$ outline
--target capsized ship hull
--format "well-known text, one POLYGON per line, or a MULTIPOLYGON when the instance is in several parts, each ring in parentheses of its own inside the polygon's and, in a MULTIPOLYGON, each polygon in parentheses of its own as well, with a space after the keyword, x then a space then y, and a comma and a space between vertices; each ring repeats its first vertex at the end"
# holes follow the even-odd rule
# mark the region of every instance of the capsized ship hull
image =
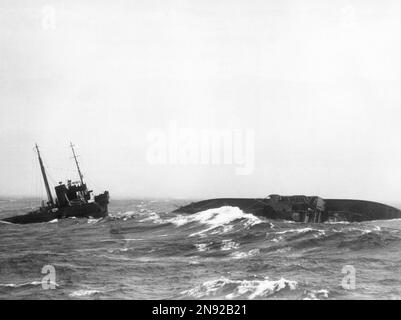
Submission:
POLYGON ((325 199, 314 196, 307 196, 301 195, 291 196, 271 195, 267 198, 227 198, 211 199, 190 203, 173 211, 177 213, 185 213, 190 214, 206 210, 223 206, 231 206, 240 208, 242 211, 271 219, 280 219, 291 220, 299 222, 314 222, 318 223, 328 221, 360 221, 401 218, 401 210, 384 204, 370 201, 360 200, 336 199, 325 199))

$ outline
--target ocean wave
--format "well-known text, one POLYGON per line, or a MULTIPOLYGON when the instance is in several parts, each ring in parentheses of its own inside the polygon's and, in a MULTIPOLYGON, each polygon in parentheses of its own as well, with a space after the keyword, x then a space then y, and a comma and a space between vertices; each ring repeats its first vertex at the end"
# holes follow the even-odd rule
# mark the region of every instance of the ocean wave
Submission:
POLYGON ((4 221, 0 220, 0 223, 3 224, 8 224, 12 225, 13 223, 6 221, 4 221))
POLYGON ((329 291, 325 289, 320 289, 322 290, 313 290, 305 291, 306 297, 303 298, 303 300, 317 300, 328 299, 329 297, 329 291))
POLYGON ((283 248, 279 248, 273 252, 278 253, 282 254, 280 253, 286 253, 292 250, 292 248, 290 247, 287 247, 283 248))
POLYGON ((206 225, 209 227, 198 232, 191 234, 190 236, 202 235, 208 232, 213 230, 219 233, 227 233, 233 229, 233 225, 230 224, 236 221, 241 221, 243 227, 248 228, 257 224, 262 223, 262 220, 255 216, 251 214, 245 213, 237 207, 224 206, 219 208, 210 209, 193 214, 189 215, 180 215, 169 220, 170 222, 179 227, 195 222, 206 225), (215 229, 219 228, 219 231, 215 230, 215 229))
POLYGON ((15 288, 27 286, 33 286, 40 285, 43 283, 39 281, 33 281, 31 282, 22 283, 18 284, 11 283, 5 284, 1 284, 0 282, 0 287, 6 287, 15 288))
POLYGON ((330 224, 328 225, 339 224, 350 224, 350 222, 348 221, 325 221, 324 224, 330 224))
POLYGON ((240 244, 236 242, 231 240, 232 239, 225 239, 227 240, 222 240, 222 244, 221 249, 223 251, 233 250, 239 248, 240 244))
MULTIPOLYGON (((205 236, 206 233, 213 234, 223 234, 231 231, 236 227, 241 226, 244 228, 249 228, 263 222, 261 219, 251 214, 245 213, 237 207, 223 206, 225 207, 216 208, 203 211, 189 215, 179 215, 172 217, 161 217, 158 213, 148 210, 142 209, 139 211, 129 211, 109 214, 111 218, 125 221, 129 219, 138 219, 137 222, 149 222, 157 224, 172 224, 179 228, 190 224, 197 223, 208 226, 207 228, 189 235, 192 236, 205 236), (232 222, 240 222, 238 224, 232 222)), ((274 228, 273 223, 269 227, 274 228)))
POLYGON ((158 224, 160 224, 167 223, 155 212, 146 212, 146 217, 138 221, 141 222, 150 222, 158 224))
MULTIPOLYGON (((0 283, 0 287, 13 288, 19 288, 29 286, 38 286, 42 285, 42 281, 34 281, 30 282, 26 282, 17 284, 12 283, 8 283, 4 284, 0 283)), ((57 287, 60 286, 56 283, 52 282, 47 282, 46 285, 53 285, 57 287)))
POLYGON ((215 297, 229 299, 246 299, 265 298, 271 296, 280 291, 285 289, 294 290, 296 289, 298 285, 296 281, 288 280, 284 278, 277 280, 270 280, 266 277, 264 280, 232 280, 223 277, 219 279, 207 281, 191 289, 181 292, 184 295, 198 299, 203 298, 215 297))
POLYGON ((349 239, 345 239, 338 244, 338 248, 348 248, 353 250, 372 249, 380 247, 384 247, 396 242, 401 242, 401 237, 397 236, 392 233, 380 233, 372 231, 368 232, 365 229, 361 234, 355 237, 349 239))
POLYGON ((76 297, 91 296, 95 294, 97 294, 101 293, 101 291, 92 289, 86 289, 88 290, 82 289, 80 290, 74 291, 68 295, 71 297, 76 297))
POLYGON ((276 234, 280 234, 293 233, 302 233, 313 232, 317 232, 323 235, 325 234, 325 232, 324 230, 316 229, 308 227, 305 228, 291 229, 290 229, 282 231, 278 231, 274 233, 276 234))
POLYGON ((198 251, 201 252, 208 251, 210 249, 209 246, 214 243, 212 242, 208 242, 210 243, 206 243, 194 244, 198 251))
POLYGON ((109 213, 109 218, 122 219, 126 219, 135 217, 137 214, 136 212, 132 211, 127 211, 125 212, 109 213))
POLYGON ((138 211, 130 211, 113 213, 109 213, 109 217, 113 219, 121 220, 126 221, 130 219, 139 219, 138 222, 151 222, 160 224, 162 223, 166 223, 156 212, 142 208, 138 211))
POLYGON ((99 218, 97 219, 93 218, 89 218, 87 221, 88 224, 95 224, 103 219, 104 218, 99 218))
POLYGON ((235 252, 231 254, 231 257, 234 259, 240 259, 247 258, 261 254, 260 253, 260 249, 253 249, 247 252, 235 252))
POLYGON ((284 238, 282 236, 278 236, 278 237, 273 238, 269 241, 276 242, 276 243, 282 241, 284 238))
POLYGON ((347 228, 343 228, 339 231, 344 232, 348 232, 357 231, 362 233, 360 234, 364 234, 371 233, 373 231, 380 231, 382 230, 380 226, 374 226, 374 228, 368 228, 370 227, 363 228, 353 227, 347 228))

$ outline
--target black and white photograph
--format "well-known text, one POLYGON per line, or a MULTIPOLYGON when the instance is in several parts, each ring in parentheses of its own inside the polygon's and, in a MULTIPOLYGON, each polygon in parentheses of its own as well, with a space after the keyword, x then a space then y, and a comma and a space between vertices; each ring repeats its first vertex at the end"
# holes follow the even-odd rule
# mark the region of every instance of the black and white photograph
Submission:
POLYGON ((215 315, 247 316, 254 301, 267 307, 274 300, 401 300, 401 2, 396 0, 113 0, 0 0, 0 300, 89 300, 118 300, 157 301, 146 310, 148 317, 183 317, 215 315), (192 309, 184 303, 195 303, 192 309))

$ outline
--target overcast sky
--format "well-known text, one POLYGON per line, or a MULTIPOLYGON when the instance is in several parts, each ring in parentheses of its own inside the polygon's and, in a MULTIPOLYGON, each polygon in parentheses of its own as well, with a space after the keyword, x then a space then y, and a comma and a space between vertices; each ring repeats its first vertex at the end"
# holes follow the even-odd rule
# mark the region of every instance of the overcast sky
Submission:
POLYGON ((43 195, 39 169, 33 149, 34 143, 38 143, 53 183, 71 176, 76 178, 68 143, 73 140, 81 157, 82 169, 92 188, 99 192, 108 189, 113 197, 263 197, 272 193, 319 195, 326 197, 356 198, 383 201, 398 201, 401 197, 401 65, 401 1, 247 1, 243 0, 183 1, 29 1, 1 0, 0 9, 0 195, 43 195), (234 164, 153 164, 147 159, 150 143, 147 137, 156 129, 167 132, 172 124, 180 128, 188 128, 197 133, 213 129, 254 133, 254 168, 250 174, 237 175, 234 164))

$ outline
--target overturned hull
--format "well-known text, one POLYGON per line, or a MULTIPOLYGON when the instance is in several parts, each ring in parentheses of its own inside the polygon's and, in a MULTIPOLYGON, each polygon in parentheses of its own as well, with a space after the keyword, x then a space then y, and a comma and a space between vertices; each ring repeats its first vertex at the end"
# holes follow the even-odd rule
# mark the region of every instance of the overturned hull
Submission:
POLYGON ((350 221, 348 222, 387 219, 401 218, 401 210, 384 204, 370 201, 360 200, 336 199, 324 199, 319 197, 301 196, 288 196, 272 195, 267 198, 228 198, 210 199, 191 203, 175 210, 176 213, 186 213, 190 214, 209 209, 225 206, 239 207, 242 211, 271 219, 280 219, 291 220, 301 222, 350 221))
POLYGON ((401 210, 384 204, 370 201, 362 200, 338 199, 326 199, 326 205, 328 217, 329 219, 334 213, 341 217, 341 215, 345 215, 345 218, 350 221, 362 221, 373 220, 392 219, 401 218, 401 210))
POLYGON ((100 218, 108 216, 108 210, 109 196, 108 191, 96 197, 96 202, 83 203, 61 208, 43 207, 36 210, 23 215, 15 216, 3 219, 3 221, 16 224, 21 224, 40 223, 47 222, 51 221, 55 219, 60 219, 72 217, 81 218, 100 218))

